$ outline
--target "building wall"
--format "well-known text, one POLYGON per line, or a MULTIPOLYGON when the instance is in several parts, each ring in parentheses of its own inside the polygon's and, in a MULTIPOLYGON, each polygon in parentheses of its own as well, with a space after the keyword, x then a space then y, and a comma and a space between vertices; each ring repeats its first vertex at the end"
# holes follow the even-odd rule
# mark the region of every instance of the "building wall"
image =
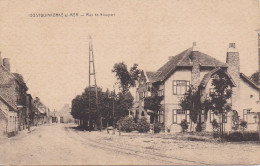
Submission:
POLYGON ((12 133, 16 134, 18 130, 18 123, 17 112, 11 111, 10 111, 8 106, 3 102, 0 99, 0 137, 1 135, 3 136, 8 134, 9 133, 14 132, 12 133))
MULTIPOLYGON (((240 99, 239 104, 240 102, 240 108, 238 111, 238 113, 240 117, 240 119, 243 119, 243 110, 248 109, 250 109, 252 113, 253 112, 260 112, 260 105, 255 102, 259 100, 259 91, 255 89, 242 79, 240 79, 240 99)), ((257 130, 257 123, 251 124, 253 123, 248 123, 247 131, 248 130, 257 130)))
POLYGON ((7 123, 8 121, 6 116, 2 110, 0 110, 0 137, 4 136, 6 133, 7 127, 7 123))
MULTIPOLYGON (((10 73, 10 72, 5 69, 1 64, 0 67, 0 95, 11 105, 12 105, 15 109, 17 105, 21 105, 26 106, 26 93, 22 87, 17 81, 10 73)), ((25 129, 25 119, 26 109, 19 109, 18 118, 18 126, 19 130, 25 129)))
POLYGON ((166 132, 169 128, 171 132, 177 131, 181 131, 181 127, 177 124, 173 124, 172 118, 173 114, 173 109, 180 109, 179 102, 179 100, 184 96, 182 95, 173 95, 173 80, 182 80, 191 81, 191 70, 187 69, 183 69, 175 72, 165 81, 165 93, 164 91, 165 97, 165 128, 166 132))

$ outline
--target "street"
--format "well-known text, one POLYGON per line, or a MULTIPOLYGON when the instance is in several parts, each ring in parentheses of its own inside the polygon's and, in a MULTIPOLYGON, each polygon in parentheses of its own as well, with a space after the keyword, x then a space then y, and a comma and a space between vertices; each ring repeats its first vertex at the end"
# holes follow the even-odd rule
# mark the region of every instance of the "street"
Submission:
POLYGON ((72 165, 70 164, 76 165, 89 164, 93 165, 102 164, 102 165, 107 164, 178 164, 182 163, 187 164, 192 164, 189 162, 182 162, 178 160, 170 160, 174 162, 169 162, 162 160, 158 157, 150 157, 139 155, 131 154, 126 151, 122 151, 119 149, 115 149, 105 148, 78 136, 68 125, 56 124, 57 125, 43 126, 38 126, 37 128, 33 128, 31 133, 24 132, 16 137, 8 138, 10 139, 1 140, 0 145, 0 150, 1 154, 0 159, 0 165, 14 164, 15 165, 52 165, 56 164, 63 165, 72 165))
POLYGON ((246 164, 244 163, 257 164, 259 161, 258 155, 259 153, 259 144, 218 144, 194 141, 184 141, 168 139, 170 135, 160 134, 161 135, 141 134, 132 134, 122 133, 122 136, 106 134, 106 131, 101 132, 97 131, 91 132, 75 130, 76 125, 70 124, 53 124, 42 126, 32 127, 32 131, 29 133, 25 130, 21 131, 17 136, 7 139, 0 139, 0 165, 73 165, 103 165, 142 164, 163 165, 167 164, 176 165, 188 165, 223 164, 246 164))

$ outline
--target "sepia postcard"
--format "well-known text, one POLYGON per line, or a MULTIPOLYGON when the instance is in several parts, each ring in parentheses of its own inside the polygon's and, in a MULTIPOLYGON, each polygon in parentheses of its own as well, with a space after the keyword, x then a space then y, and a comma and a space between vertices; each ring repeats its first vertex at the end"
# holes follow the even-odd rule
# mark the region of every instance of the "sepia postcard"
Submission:
POLYGON ((260 0, 254 0, 98 0, 0 0, 0 165, 260 165, 260 160, 260 0))

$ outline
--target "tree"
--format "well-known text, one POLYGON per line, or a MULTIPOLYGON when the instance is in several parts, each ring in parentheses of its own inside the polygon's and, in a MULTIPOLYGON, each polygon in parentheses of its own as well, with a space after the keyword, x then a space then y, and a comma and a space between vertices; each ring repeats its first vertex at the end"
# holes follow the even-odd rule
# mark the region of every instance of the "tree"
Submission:
POLYGON ((220 127, 221 137, 223 137, 223 130, 224 118, 224 113, 226 113, 230 111, 231 110, 231 106, 227 103, 227 100, 232 97, 231 96, 232 92, 230 87, 231 85, 231 83, 229 79, 223 71, 219 71, 219 72, 213 75, 212 84, 213 88, 214 86, 215 91, 214 93, 210 93, 210 98, 205 101, 207 107, 205 107, 205 109, 213 111, 215 115, 220 115, 221 119, 220 127))
POLYGON ((185 132, 188 128, 188 123, 186 119, 183 119, 181 122, 180 127, 181 125, 182 131, 183 132, 185 132))
POLYGON ((256 85, 260 85, 260 80, 259 79, 260 75, 259 77, 259 71, 258 71, 254 73, 250 76, 250 78, 256 85))
POLYGON ((127 66, 124 62, 120 62, 122 63, 118 63, 114 64, 112 71, 113 72, 116 74, 117 80, 119 80, 120 86, 121 90, 122 88, 122 93, 124 93, 128 92, 129 88, 135 86, 135 80, 138 80, 139 76, 141 72, 138 68, 138 66, 139 65, 135 64, 130 68, 130 71, 128 71, 127 66))
POLYGON ((98 108, 96 104, 95 89, 87 87, 84 92, 80 95, 76 96, 72 101, 72 108, 71 113, 74 119, 80 119, 84 123, 80 125, 85 128, 92 129, 93 125, 94 122, 96 125, 99 120, 98 115, 98 110, 96 109, 99 109, 102 118, 103 117, 107 117, 108 112, 112 112, 112 99, 108 96, 109 91, 103 93, 101 88, 98 88, 98 108), (91 98, 89 100, 89 90, 91 94, 91 98))
POLYGON ((116 95, 117 97, 115 99, 115 123, 121 118, 127 116, 129 113, 129 109, 132 108, 133 104, 133 97, 130 93, 130 92, 123 94, 125 93, 120 92, 116 95))
POLYGON ((161 101, 163 100, 163 96, 153 95, 154 96, 145 97, 144 100, 144 109, 148 109, 153 111, 152 116, 154 116, 157 120, 158 118, 159 113, 161 106, 161 101))
POLYGON ((181 106, 183 110, 188 110, 190 111, 191 127, 192 129, 192 123, 198 124, 196 129, 197 131, 201 131, 201 112, 202 108, 201 99, 200 91, 192 86, 191 86, 188 91, 180 101, 180 106, 181 106))
POLYGON ((141 133, 145 133, 149 131, 150 129, 150 124, 148 123, 146 118, 145 117, 141 117, 143 118, 140 118, 137 122, 135 126, 135 129, 141 133))
POLYGON ((247 127, 247 122, 245 121, 241 121, 240 125, 242 129, 242 133, 244 137, 244 132, 247 127))

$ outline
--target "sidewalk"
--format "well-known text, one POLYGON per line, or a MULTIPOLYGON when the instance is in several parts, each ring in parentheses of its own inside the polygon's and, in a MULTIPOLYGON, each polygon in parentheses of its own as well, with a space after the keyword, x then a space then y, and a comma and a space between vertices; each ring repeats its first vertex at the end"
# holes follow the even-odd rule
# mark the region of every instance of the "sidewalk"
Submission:
POLYGON ((28 129, 25 129, 17 132, 19 133, 14 136, 10 137, 4 136, 5 137, 0 137, 0 144, 7 142, 9 140, 13 140, 23 138, 27 136, 29 135, 27 134, 29 134, 36 131, 38 127, 41 127, 39 126, 31 126, 30 131, 29 133, 28 129))
POLYGON ((260 155, 260 144, 252 143, 241 144, 227 143, 221 143, 206 141, 198 141, 194 140, 192 141, 180 137, 184 137, 186 136, 180 133, 172 134, 159 133, 161 134, 139 133, 121 133, 121 137, 117 131, 116 135, 112 135, 112 131, 108 135, 106 130, 101 132, 97 131, 88 132, 86 131, 78 132, 81 136, 101 144, 107 144, 107 145, 124 149, 133 149, 133 150, 151 153, 158 154, 171 157, 175 157, 187 160, 192 160, 197 161, 202 163, 215 164, 259 164, 260 162, 259 153, 260 155))

